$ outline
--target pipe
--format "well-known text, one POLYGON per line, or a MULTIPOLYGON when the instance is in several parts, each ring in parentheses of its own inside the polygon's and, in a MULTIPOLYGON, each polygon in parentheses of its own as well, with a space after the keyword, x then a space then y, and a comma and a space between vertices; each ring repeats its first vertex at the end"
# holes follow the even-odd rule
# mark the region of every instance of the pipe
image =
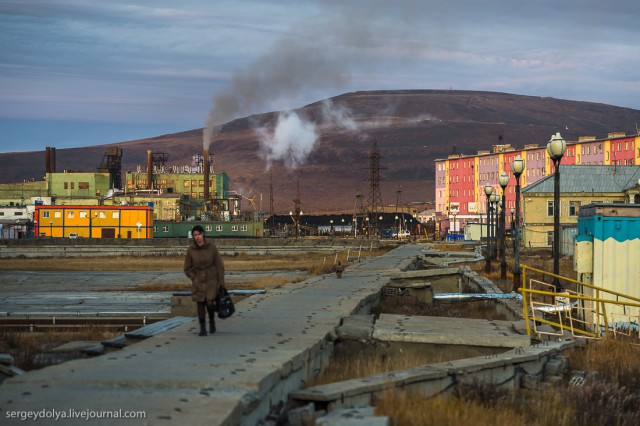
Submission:
POLYGON ((453 301, 476 300, 501 299, 516 299, 522 302, 522 296, 514 292, 509 293, 439 293, 433 294, 433 301, 453 301))

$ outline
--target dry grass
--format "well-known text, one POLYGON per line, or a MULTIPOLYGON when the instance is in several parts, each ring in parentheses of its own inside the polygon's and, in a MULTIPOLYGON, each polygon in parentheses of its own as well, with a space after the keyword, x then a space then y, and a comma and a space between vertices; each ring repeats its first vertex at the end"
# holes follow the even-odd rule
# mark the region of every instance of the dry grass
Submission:
POLYGON ((637 391, 640 380, 640 347, 626 342, 605 340, 601 342, 591 342, 585 347, 578 347, 567 352, 572 367, 600 372, 583 387, 569 387, 567 381, 558 387, 536 392, 523 390, 514 393, 489 385, 474 383, 459 385, 450 397, 436 397, 428 399, 416 394, 396 389, 388 389, 376 402, 376 414, 390 416, 392 425, 503 425, 522 424, 538 426, 575 425, 640 425, 640 395, 637 391))
POLYGON ((568 425, 640 425, 640 394, 637 390, 640 385, 640 347, 629 342, 606 340, 599 342, 591 342, 585 347, 577 347, 567 352, 572 368, 597 371, 593 379, 581 387, 572 387, 565 381, 561 386, 536 392, 522 390, 515 393, 500 389, 495 386, 476 383, 458 385, 454 394, 447 398, 437 397, 428 399, 402 390, 390 389, 376 401, 376 414, 389 416, 393 425, 460 425, 464 424, 485 425, 504 425, 521 424, 547 426, 568 425))
MULTIPOLYGON (((47 271, 181 271, 183 267, 184 256, 151 256, 137 257, 120 256, 116 257, 58 258, 19 258, 4 262, 0 262, 0 270, 47 271)), ((351 257, 357 256, 358 252, 353 250, 345 251, 333 254, 313 253, 305 253, 281 255, 259 255, 237 254, 223 257, 226 269, 230 271, 251 271, 260 270, 264 271, 281 270, 306 270, 313 274, 316 271, 331 270, 337 261, 341 261, 343 265, 347 265, 347 254, 351 257)), ((361 257, 373 257, 385 254, 387 250, 369 250, 360 252, 361 257)))
POLYGON ((110 339, 120 334, 120 330, 111 330, 105 327, 88 325, 83 327, 64 329, 53 329, 42 332, 26 332, 4 331, 0 332, 0 347, 3 353, 7 353, 14 357, 14 365, 26 371, 42 368, 60 361, 62 355, 53 355, 49 351, 58 346, 71 341, 94 341, 98 342, 110 339))
POLYGON ((377 317, 381 314, 428 316, 436 316, 458 318, 506 320, 506 315, 497 313, 495 307, 495 302, 488 300, 482 300, 470 302, 461 302, 429 304, 419 301, 417 298, 409 296, 387 296, 382 299, 382 303, 376 306, 372 309, 372 313, 377 317))

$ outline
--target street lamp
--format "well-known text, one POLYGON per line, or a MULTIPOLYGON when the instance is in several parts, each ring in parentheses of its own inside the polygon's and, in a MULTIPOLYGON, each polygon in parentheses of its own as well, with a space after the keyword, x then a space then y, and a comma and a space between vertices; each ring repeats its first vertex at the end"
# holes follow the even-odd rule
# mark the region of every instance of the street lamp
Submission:
MULTIPOLYGON (((514 229, 514 214, 515 210, 512 206, 510 209, 510 226, 511 238, 511 242, 513 242, 514 234, 513 235, 514 229)), ((514 249, 514 247, 511 248, 514 249)))
POLYGON ((520 261, 519 257, 520 245, 519 239, 520 235, 520 177, 524 170, 525 166, 524 160, 518 155, 514 160, 511 166, 516 182, 515 215, 514 229, 512 229, 512 233, 514 236, 514 265, 513 276, 514 274, 513 283, 513 291, 517 290, 520 284, 521 274, 520 261))
POLYGON ((553 283, 557 291, 561 289, 558 277, 559 273, 559 263, 560 223, 560 177, 559 166, 566 149, 566 142, 561 136, 558 131, 554 136, 553 134, 547 145, 547 151, 553 162, 555 170, 554 175, 554 229, 553 254, 554 258, 553 268, 554 278, 553 283))
POLYGON ((51 239, 53 237, 52 226, 53 222, 51 220, 50 223, 50 235, 51 239))
POLYGON ((487 202, 487 245, 485 253, 485 272, 490 274, 491 270, 491 262, 490 258, 491 248, 490 227, 491 217, 491 211, 490 198, 493 191, 493 187, 487 182, 484 187, 484 191, 486 196, 487 202))
POLYGON ((334 222, 332 218, 330 221, 330 236, 333 237, 334 233, 334 228, 333 224, 334 222))
POLYGON ((493 209, 493 220, 494 222, 492 226, 492 239, 493 237, 492 250, 491 255, 492 259, 497 259, 497 255, 498 249, 497 250, 498 240, 498 231, 497 233, 498 227, 498 204, 500 200, 500 195, 496 193, 492 193, 490 197, 493 209))
POLYGON ((397 215, 395 215, 395 221, 396 235, 396 239, 399 239, 400 237, 400 231, 398 223, 398 219, 399 219, 397 215))
POLYGON ((506 251, 505 240, 506 233, 505 231, 506 227, 505 221, 506 199, 506 189, 509 180, 509 176, 503 171, 499 178, 499 183, 502 189, 502 207, 500 219, 501 233, 500 237, 501 241, 500 249, 501 265, 501 278, 506 280, 506 270, 507 266, 505 252, 506 251))

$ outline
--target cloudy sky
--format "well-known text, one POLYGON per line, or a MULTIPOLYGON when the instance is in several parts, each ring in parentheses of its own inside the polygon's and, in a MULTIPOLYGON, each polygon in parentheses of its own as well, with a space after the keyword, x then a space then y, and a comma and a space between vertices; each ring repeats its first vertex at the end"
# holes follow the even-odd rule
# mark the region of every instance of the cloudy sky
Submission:
POLYGON ((128 0, 0 0, 0 152, 43 150, 47 145, 59 148, 118 142, 198 128, 259 112, 285 110, 350 91, 388 89, 457 89, 494 91, 596 102, 640 109, 640 25, 640 3, 636 0, 533 0, 526 2, 507 0, 299 0, 295 1, 273 0, 128 0))

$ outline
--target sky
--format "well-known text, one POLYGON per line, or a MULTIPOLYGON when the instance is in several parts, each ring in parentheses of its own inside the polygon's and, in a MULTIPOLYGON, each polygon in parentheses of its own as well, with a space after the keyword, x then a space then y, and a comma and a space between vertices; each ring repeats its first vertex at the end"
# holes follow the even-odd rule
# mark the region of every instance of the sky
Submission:
POLYGON ((59 149, 119 142, 206 127, 214 138, 216 125, 255 113, 290 110, 317 101, 355 90, 413 89, 482 90, 595 102, 640 109, 640 28, 637 24, 640 8, 638 0, 533 0, 526 2, 507 0, 300 0, 296 1, 256 0, 128 0, 0 0, 0 152, 39 151, 50 145, 59 149))

